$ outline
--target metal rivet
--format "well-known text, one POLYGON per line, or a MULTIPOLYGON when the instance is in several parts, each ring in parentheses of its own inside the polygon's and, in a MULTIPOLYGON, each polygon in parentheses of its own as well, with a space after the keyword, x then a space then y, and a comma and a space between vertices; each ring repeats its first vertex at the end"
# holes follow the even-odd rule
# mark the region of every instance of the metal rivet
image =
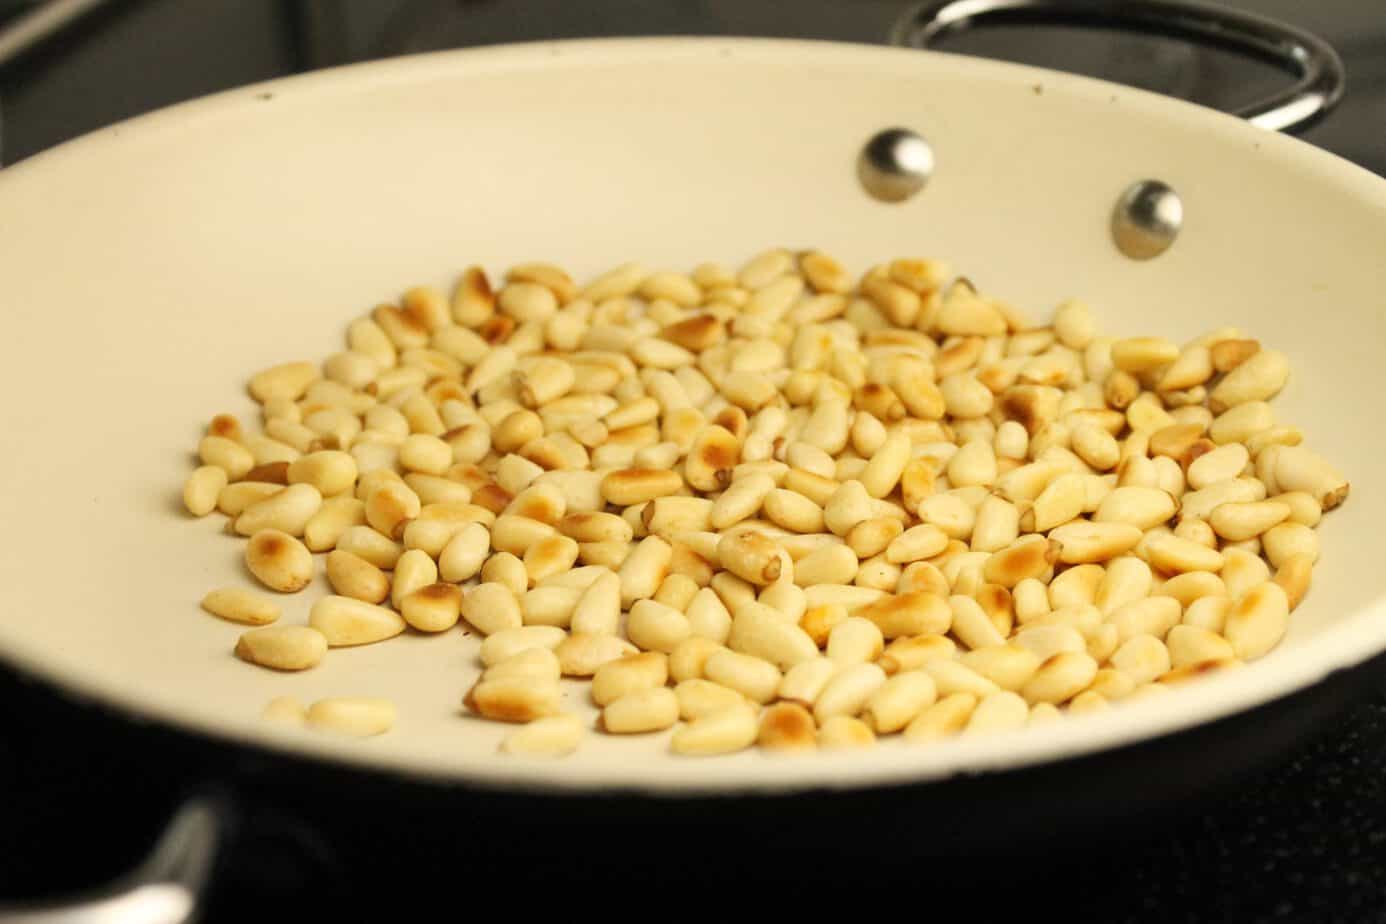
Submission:
POLYGON ((1183 207, 1179 196, 1166 184, 1157 180, 1142 180, 1128 187, 1117 202, 1111 221, 1113 239, 1118 249, 1129 258, 1146 261, 1161 254, 1173 244, 1181 229, 1183 220, 1183 207))
POLYGON ((865 190, 876 199, 888 202, 900 202, 913 196, 925 186, 934 171, 934 157, 931 147, 920 135, 908 129, 895 127, 880 131, 866 143, 858 159, 858 176, 865 190))

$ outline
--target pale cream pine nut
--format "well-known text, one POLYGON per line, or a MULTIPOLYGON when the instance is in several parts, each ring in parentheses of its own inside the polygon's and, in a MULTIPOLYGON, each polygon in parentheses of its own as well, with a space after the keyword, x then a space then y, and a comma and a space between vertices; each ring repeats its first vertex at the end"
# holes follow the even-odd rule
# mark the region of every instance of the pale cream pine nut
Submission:
POLYGON ((1210 393, 1208 400, 1210 409, 1216 414, 1233 407, 1254 401, 1263 401, 1273 397, 1284 387, 1290 372, 1288 357, 1278 350, 1260 350, 1226 374, 1210 393))
POLYGON ((245 548, 244 559, 248 569, 265 587, 284 593, 293 593, 303 589, 312 578, 313 564, 311 554, 299 540, 281 530, 265 529, 252 536, 245 548))
POLYGON ((1250 456, 1245 446, 1238 443, 1228 443, 1198 457, 1188 466, 1187 477, 1189 486, 1195 489, 1200 489, 1220 481, 1238 477, 1249 462, 1250 456))
POLYGON ((237 588, 221 588, 208 593, 202 598, 200 606, 207 612, 228 621, 254 626, 263 626, 276 622, 282 613, 278 604, 262 595, 249 590, 237 588))
POLYGON ((776 610, 754 601, 748 601, 733 608, 733 618, 727 644, 732 650, 763 659, 784 669, 800 662, 818 657, 818 647, 810 636, 794 622, 788 620, 776 610))
POLYGON ((929 659, 921 667, 935 682, 939 695, 944 696, 959 692, 966 692, 981 696, 998 689, 997 684, 961 662, 944 659, 929 659))
POLYGON ((283 671, 297 671, 311 668, 319 664, 327 652, 328 644, 322 633, 313 628, 302 626, 267 626, 249 630, 242 634, 235 647, 235 654, 243 660, 262 666, 283 671))
POLYGON ((875 661, 884 651, 884 640, 880 629, 871 621, 858 617, 849 617, 833 626, 828 635, 826 650, 827 657, 840 665, 848 665, 875 661))
POLYGON ((265 370, 253 376, 249 384, 249 391, 256 401, 263 403, 278 398, 297 400, 320 375, 317 365, 311 362, 303 361, 282 364, 265 370))
POLYGON ((326 560, 326 571, 329 582, 337 594, 373 604, 380 604, 390 595, 390 580, 381 569, 355 554, 338 549, 329 553, 326 560))
POLYGON ((1319 556, 1320 544, 1317 532, 1311 528, 1297 523, 1282 523, 1267 530, 1261 537, 1264 556, 1273 568, 1280 568, 1293 557, 1307 556, 1311 563, 1316 562, 1319 556))
POLYGON ((554 651, 547 648, 527 648, 486 668, 482 675, 482 680, 495 680, 511 678, 524 679, 546 685, 556 684, 561 675, 561 665, 554 651))
POLYGON ((1177 499, 1183 495, 1186 489, 1185 474, 1177 461, 1167 457, 1156 457, 1152 462, 1156 475, 1156 486, 1177 499))
POLYGON ((949 660, 956 656, 956 645, 951 639, 940 635, 923 635, 897 639, 888 646, 878 663, 889 676, 901 671, 917 669, 929 661, 938 658, 949 660))
POLYGON ((1120 457, 1120 448, 1115 438, 1108 432, 1090 423, 1081 423, 1073 430, 1071 438, 1073 451, 1086 463, 1099 472, 1109 471, 1116 467, 1120 457))
POLYGON ((1061 343, 1075 350, 1083 350, 1092 342, 1095 334, 1095 325, 1089 307, 1083 302, 1076 300, 1067 300, 1059 305, 1055 312, 1053 324, 1054 332, 1061 343))
MULTIPOLYGON (((481 645, 480 654, 483 665, 489 668, 530 649, 539 648, 554 650, 568 634, 562 628, 551 626, 520 626, 504 628, 489 635, 481 645)), ((477 590, 472 590, 463 602, 469 602, 477 590)))
POLYGON ((710 639, 698 636, 690 636, 681 641, 669 654, 668 669, 671 678, 676 685, 686 680, 702 678, 706 661, 713 654, 724 649, 723 645, 710 639))
POLYGON ((1264 490, 1260 495, 1248 499, 1259 500, 1268 495, 1280 493, 1291 488, 1281 488, 1277 478, 1278 462, 1282 451, 1286 448, 1278 444, 1273 444, 1263 448, 1257 455, 1254 461, 1254 478, 1246 478, 1238 479, 1239 482, 1251 480, 1259 484, 1264 490))
POLYGON ((732 620, 729 612, 715 591, 707 587, 702 587, 690 602, 685 612, 688 619, 690 630, 694 636, 708 639, 719 644, 724 644, 729 636, 732 620))
POLYGON ((1301 491, 1292 491, 1278 494, 1268 500, 1285 504, 1290 507, 1291 511, 1288 521, 1311 527, 1317 526, 1322 519, 1322 510, 1317 499, 1307 492, 1301 491))
POLYGON ((942 634, 948 631, 952 623, 952 612, 947 602, 940 596, 927 592, 916 592, 886 597, 856 608, 854 615, 868 619, 875 623, 886 639, 891 640, 905 636, 942 634))
POLYGON ((458 623, 463 595, 462 589, 456 585, 443 583, 434 583, 418 589, 404 598, 399 606, 400 612, 406 622, 416 630, 437 633, 451 628, 458 623))
POLYGON ((960 692, 945 695, 926 708, 905 728, 904 735, 911 742, 926 742, 958 733, 965 727, 978 704, 980 698, 974 693, 960 692))
MULTIPOLYGON (((1096 603, 1098 591, 1106 580, 1106 571, 1101 565, 1089 563, 1070 568, 1057 576, 1048 584, 1047 594, 1049 607, 1042 612, 1046 614, 1051 610, 1080 605, 1090 605, 1096 603)), ((1147 567, 1146 571, 1148 587, 1149 573, 1147 567)))
POLYGON ((1065 702, 1089 686, 1095 677, 1098 669, 1098 663, 1086 653, 1061 652, 1045 660, 1036 673, 1022 688, 1021 695, 1029 702, 1046 702, 1057 704, 1065 702))
POLYGON ((1004 549, 991 554, 985 561, 983 575, 988 583, 998 584, 1009 589, 1025 578, 1039 578, 1048 571, 1057 558, 1060 550, 1060 543, 1039 536, 1026 536, 1004 549))
MULTIPOLYGON (((899 520, 886 517, 879 517, 856 524, 846 535, 846 546, 859 558, 869 558, 885 551, 894 539, 902 534, 904 529, 899 520)), ((851 580, 852 575, 848 575, 839 580, 808 580, 803 583, 827 583, 846 582, 851 580)), ((796 564, 796 581, 801 568, 796 564)), ((854 574, 856 566, 854 562, 852 568, 854 574)))
POLYGON ((481 523, 469 523, 462 526, 445 545, 438 557, 438 570, 443 580, 458 584, 475 576, 481 571, 490 549, 490 533, 481 523))
POLYGON ((1210 350, 1206 345, 1196 343, 1188 346, 1182 351, 1177 359, 1168 366, 1160 376, 1157 388, 1161 393, 1187 389, 1202 385, 1211 379, 1215 371, 1210 350))
POLYGON ((469 503, 471 499, 471 490, 465 485, 445 477, 426 475, 412 472, 404 477, 405 482, 419 497, 422 505, 426 507, 432 504, 445 503, 469 503))
POLYGON ((1171 665, 1175 669, 1187 668, 1211 660, 1225 660, 1235 657, 1233 646, 1224 638, 1216 632, 1190 625, 1179 625, 1170 631, 1167 642, 1171 665))
POLYGON ((487 581, 467 591, 461 605, 460 615, 472 626, 484 635, 491 636, 504 631, 521 627, 524 621, 517 595, 503 583, 487 581))
POLYGON ((1289 603, 1284 588, 1272 581, 1267 581, 1254 588, 1233 604, 1226 614, 1223 635, 1231 645, 1237 657, 1243 660, 1251 660, 1261 657, 1275 647, 1283 637, 1288 625, 1289 603))
POLYGON ((554 652, 558 659, 561 672, 564 676, 581 677, 591 677, 604 664, 639 652, 631 643, 612 635, 590 635, 575 632, 560 642, 554 652))
POLYGON ((1105 701, 1116 701, 1124 699, 1133 693, 1137 686, 1136 682, 1127 674, 1120 670, 1108 667, 1099 669, 1088 689, 1081 696, 1092 693, 1102 697, 1105 701))
POLYGON ((983 417, 991 411, 994 403, 994 397, 991 391, 969 372, 961 372, 944 376, 937 385, 944 402, 947 413, 955 419, 971 419, 983 417))
POLYGON ((709 529, 713 502, 705 497, 667 496, 653 499, 644 504, 640 512, 640 521, 647 533, 657 535, 671 540, 684 533, 705 531, 709 529))
POLYGON ((886 683, 886 675, 878 665, 870 663, 859 663, 842 668, 831 678, 818 695, 813 708, 814 717, 820 726, 833 716, 855 716, 861 712, 871 698, 886 683))
POLYGON ((1192 571, 1167 579, 1154 593, 1175 598, 1186 608, 1195 600, 1209 596, 1221 596, 1226 594, 1226 587, 1221 577, 1208 571, 1192 571))
POLYGON ((760 729, 758 718, 755 708, 748 703, 740 703, 703 714, 676 731, 671 740, 671 750, 675 753, 686 755, 719 755, 744 750, 756 742, 760 729))
POLYGON ((1191 447, 1204 437, 1206 428, 1202 424, 1188 423, 1176 423, 1153 432, 1149 437, 1149 451, 1153 457, 1169 457, 1177 460, 1185 457, 1191 447))
POLYGON ((1133 374, 1150 372, 1173 363, 1179 356, 1179 350, 1177 346, 1165 339, 1152 337, 1135 337, 1116 341, 1111 348, 1112 360, 1117 369, 1133 374))
POLYGON ((1286 556, 1277 568, 1274 580, 1286 593, 1289 608, 1292 612, 1299 604, 1310 588, 1314 557, 1306 553, 1299 553, 1286 556))
POLYGON ((743 604, 756 602, 757 593, 755 585, 729 572, 723 571, 715 574, 709 584, 729 610, 733 611, 743 604))
POLYGON ((1029 517, 1023 519, 1034 531, 1046 533, 1055 528, 1076 519, 1085 510, 1087 489, 1084 477, 1078 474, 1069 473, 1060 475, 1050 482, 1034 501, 1031 511, 1033 523, 1028 523, 1029 517))
POLYGON ((279 696, 269 701, 261 712, 261 717, 267 721, 292 727, 301 728, 307 724, 307 709, 296 697, 288 696, 279 696))
POLYGON ((793 577, 796 584, 805 587, 817 585, 841 585, 850 583, 856 576, 859 566, 859 561, 855 553, 845 545, 831 544, 810 553, 795 563, 793 577))
POLYGON ((627 556, 619 571, 621 587, 621 602, 623 607, 628 607, 637 600, 653 597, 659 586, 667 575, 672 557, 672 548, 668 542, 656 536, 649 536, 642 540, 627 556))
POLYGON ((662 688, 668 680, 668 660, 666 654, 655 652, 628 654, 606 662, 597 667, 593 675, 591 694, 593 702, 599 706, 605 706, 631 693, 648 689, 662 688))
POLYGON ((1110 615, 1109 620, 1117 628, 1119 641, 1123 642, 1137 635, 1148 634, 1162 639, 1169 629, 1180 623, 1182 608, 1178 601, 1171 597, 1153 596, 1123 604, 1110 615))
POLYGON ((997 466, 995 454, 990 443, 980 439, 974 439, 961 446, 949 461, 946 470, 950 483, 955 487, 974 485, 991 486, 997 479, 997 466))
POLYGON ((767 703, 774 699, 782 677, 780 670, 769 662, 753 656, 729 650, 714 652, 705 662, 703 671, 707 680, 738 692, 754 702, 767 703))
POLYGON ((1224 628, 1226 612, 1230 609, 1233 601, 1230 596, 1210 596, 1195 600, 1187 606, 1181 624, 1191 626, 1220 634, 1224 628))
POLYGON ((747 703, 747 698, 737 691, 700 678, 692 678, 678 683, 673 690, 679 704, 680 718, 686 721, 692 721, 702 716, 728 707, 747 703))
POLYGON ((965 734, 983 734, 1001 732, 1025 727, 1029 717, 1029 706, 1021 696, 1013 692, 1003 690, 988 694, 979 700, 962 729, 965 734))
POLYGON ((1224 556, 1214 549, 1188 539, 1180 538, 1175 535, 1168 535, 1151 542, 1147 549, 1150 564, 1167 573, 1202 572, 1219 572, 1224 564, 1224 556))
POLYGON ((923 500, 919 506, 918 513, 921 520, 942 530, 949 538, 964 541, 969 539, 975 527, 976 510, 955 494, 935 494, 923 500))
POLYGON ((1292 492, 1301 491, 1307 493, 1318 502, 1322 511, 1332 510, 1345 500, 1349 491, 1349 484, 1345 478, 1316 453, 1302 446, 1281 446, 1275 454, 1274 478, 1279 492, 1292 492))
POLYGON ((1269 429, 1275 425, 1275 418, 1270 405, 1263 401, 1251 401, 1228 408, 1220 413, 1208 427, 1208 436, 1219 445, 1246 441, 1258 432, 1269 429))
POLYGON ((1263 500, 1266 494, 1264 486, 1254 479, 1239 478, 1217 483, 1199 491, 1186 492, 1180 500, 1182 517, 1210 519, 1213 510, 1221 504, 1253 502, 1263 500))
POLYGON ((936 701, 937 689, 931 676, 923 671, 916 670, 897 673, 887 679, 871 694, 862 710, 862 718, 876 734, 889 734, 902 730, 922 712, 936 701))
POLYGON ((304 526, 304 542, 310 551, 319 552, 333 549, 341 536, 349 527, 365 525, 365 503, 353 497, 339 496, 325 499, 319 510, 304 526))
POLYGON ((631 640, 642 649, 669 653, 692 634, 687 616, 675 609, 650 599, 636 601, 630 609, 626 630, 631 640))
POLYGON ((185 483, 182 496, 185 508, 194 516, 201 517, 211 513, 217 506, 219 496, 229 483, 227 471, 215 465, 204 465, 197 468, 189 477, 185 483))
POLYGON ((1289 518, 1290 512, 1289 504, 1283 504, 1276 500, 1257 500, 1244 503, 1232 503, 1218 504, 1209 516, 1209 523, 1218 536, 1236 542, 1257 537, 1289 518))
POLYGON ((947 599, 952 612, 952 620, 951 631, 964 645, 973 650, 1001 645, 1006 640, 977 601, 970 597, 961 595, 953 595, 947 599))
POLYGON ((582 719, 574 714, 562 714, 536 719, 510 733, 501 744, 501 751, 516 756, 538 758, 561 758, 574 753, 580 744, 584 731, 582 719))
POLYGON ((521 555, 532 545, 555 534, 554 528, 548 524, 541 521, 516 515, 503 514, 497 518, 491 527, 491 544, 495 550, 521 555))
POLYGON ((659 588, 654 597, 656 601, 685 613, 693 599, 701 588, 697 581, 687 575, 678 573, 671 569, 671 573, 662 581, 659 588))
POLYGON ((809 498, 795 492, 783 489, 774 489, 765 495, 763 504, 766 517, 777 525, 797 533, 821 533, 825 527, 823 509, 809 498))
POLYGON ((906 530, 893 540, 886 549, 887 560, 894 563, 907 563, 931 558, 943 552, 950 538, 938 527, 930 524, 922 524, 906 530))
POLYGON ((570 626, 572 614, 583 592, 575 588, 565 587, 544 586, 535 588, 520 596, 520 605, 523 621, 526 626, 555 626, 566 629, 570 626))
POLYGON ((1150 682, 1167 672, 1171 666, 1171 656, 1163 641, 1150 635, 1136 635, 1122 642, 1110 658, 1110 662, 1113 667, 1124 672, 1138 685, 1150 682))
POLYGON ((481 569, 481 580, 485 583, 500 583, 517 596, 528 588, 528 579, 522 561, 512 554, 503 552, 491 555, 481 569))
POLYGON ((310 612, 309 624, 325 637, 330 647, 344 647, 376 643, 393 637, 403 632, 406 626, 405 620, 397 613, 384 607, 340 595, 330 595, 315 602, 310 612))
MULTIPOLYGON (((291 463, 300 457, 301 453, 293 447, 266 436, 258 434, 252 434, 245 438, 245 447, 250 450, 258 468, 276 463, 291 463)), ((249 472, 246 479, 249 480, 249 472)))
POLYGON ((1017 643, 1013 642, 977 648, 964 654, 960 659, 960 663, 1005 690, 1019 690, 1037 671, 1042 659, 1032 650, 1017 643))
POLYGON ((1124 556, 1108 562, 1092 601, 1104 616, 1110 616, 1126 604, 1149 597, 1155 578, 1150 572, 1150 565, 1135 556, 1124 556))
POLYGON ((758 602, 777 611, 787 620, 798 623, 807 611, 807 598, 803 589, 790 581, 780 580, 764 588, 757 597, 758 602))
POLYGON ((210 435, 203 437, 198 446, 198 456, 204 465, 217 467, 223 470, 231 481, 239 480, 255 466, 255 460, 251 451, 239 443, 226 437, 210 435))
POLYGON ((376 698, 358 698, 336 697, 317 701, 310 705, 305 713, 308 726, 354 737, 372 737, 386 733, 393 727, 397 717, 396 706, 388 700, 376 698))
POLYGON ((1164 523, 1173 517, 1177 509, 1177 503, 1168 493, 1158 488, 1126 486, 1114 489, 1103 501, 1094 516, 1094 521, 1100 523, 1125 523, 1146 530, 1164 523))
POLYGON ((1122 522, 1093 522, 1077 520, 1056 528, 1050 532, 1049 538, 1060 543, 1058 561, 1067 564, 1102 562, 1130 551, 1139 543, 1143 535, 1141 529, 1131 524, 1122 522))
POLYGON ((1019 582, 1011 589, 1014 613, 1018 622, 1023 624, 1050 612, 1051 608, 1047 586, 1037 579, 1028 578, 1019 582))
POLYGON ((1120 633, 1116 626, 1109 623, 1103 623, 1086 634, 1086 648, 1089 655, 1100 664, 1105 663, 1115 651, 1121 642, 1120 633))
POLYGON ((876 737, 867 724, 856 718, 840 715, 829 718, 818 730, 816 741, 816 747, 827 750, 873 747, 876 742, 876 737))
POLYGON ((439 576, 436 564, 427 554, 419 550, 407 550, 401 556, 395 566, 391 590, 391 603, 396 609, 400 608, 404 598, 421 588, 437 582, 439 576))
POLYGON ((1086 645, 1083 635, 1072 626, 1053 624, 1055 625, 1034 624, 1019 631, 1009 643, 1025 649, 1042 662, 1056 654, 1063 652, 1082 652, 1086 650, 1086 645))

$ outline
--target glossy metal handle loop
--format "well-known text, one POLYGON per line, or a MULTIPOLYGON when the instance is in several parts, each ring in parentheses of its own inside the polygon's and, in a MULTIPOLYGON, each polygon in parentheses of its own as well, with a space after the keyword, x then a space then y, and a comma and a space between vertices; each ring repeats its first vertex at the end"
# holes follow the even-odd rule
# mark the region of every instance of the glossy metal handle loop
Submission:
POLYGON ((1333 47, 1318 36, 1269 18, 1229 8, 1183 0, 945 0, 934 0, 905 13, 891 30, 891 44, 924 49, 944 36, 981 23, 1043 23, 1119 28, 1199 41, 1253 55, 1297 74, 1299 80, 1284 91, 1242 107, 1233 113, 1262 128, 1279 131, 1304 130, 1328 113, 1340 100, 1346 83, 1343 63, 1333 47))
POLYGON ((147 860, 132 873, 96 893, 57 901, 0 908, 0 924, 189 924, 198 918, 207 881, 222 844, 226 825, 226 808, 216 798, 202 797, 186 803, 173 818, 147 860))

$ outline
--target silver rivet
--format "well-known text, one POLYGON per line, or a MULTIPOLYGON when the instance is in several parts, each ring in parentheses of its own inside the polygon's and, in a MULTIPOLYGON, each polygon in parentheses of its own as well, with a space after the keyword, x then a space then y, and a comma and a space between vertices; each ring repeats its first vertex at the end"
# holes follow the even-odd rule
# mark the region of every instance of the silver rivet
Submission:
POLYGON ((1113 239, 1118 249, 1129 258, 1146 261, 1161 254, 1173 244, 1182 226, 1183 208, 1179 196, 1166 184, 1157 180, 1142 180, 1128 187, 1117 202, 1111 221, 1113 239))
POLYGON ((934 171, 934 157, 931 147, 921 136, 911 130, 896 127, 883 130, 871 138, 864 147, 858 159, 858 176, 865 190, 875 198, 888 202, 899 202, 911 197, 925 186, 934 171))

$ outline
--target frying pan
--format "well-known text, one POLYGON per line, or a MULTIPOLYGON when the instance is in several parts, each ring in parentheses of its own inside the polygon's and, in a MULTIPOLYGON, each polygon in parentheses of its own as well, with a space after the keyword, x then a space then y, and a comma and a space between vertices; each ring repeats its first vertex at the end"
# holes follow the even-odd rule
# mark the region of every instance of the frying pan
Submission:
MULTIPOLYGON (((107 128, 0 173, 0 209, 10 219, 0 262, 6 308, 0 348, 0 426, 9 438, 0 459, 0 581, 8 592, 0 652, 11 668, 72 696, 273 767, 280 781, 316 780, 314 791, 413 801, 447 817, 527 819, 556 827, 598 819, 711 832, 748 825, 755 850, 803 848, 804 800, 880 834, 926 816, 965 851, 1071 823, 1169 803, 1282 751, 1352 697, 1386 640, 1378 545, 1386 498, 1371 482, 1386 442, 1363 402, 1386 387, 1377 349, 1386 334, 1380 263, 1386 248, 1386 180, 1273 131, 1319 115, 1341 92, 1341 67, 1320 41, 1260 19, 1182 3, 1137 2, 1128 10, 1294 60, 1302 78, 1286 98, 1251 107, 1252 122, 1135 90, 1059 73, 915 50, 777 40, 681 39, 559 42, 424 56, 323 72, 229 92, 107 128), (243 582, 239 542, 179 512, 176 497, 202 424, 213 412, 251 413, 241 386, 249 370, 333 351, 347 319, 417 283, 447 284, 462 265, 556 259, 581 278, 626 260, 680 268, 708 258, 734 263, 770 245, 823 248, 855 267, 894 254, 939 255, 1038 319, 1070 295, 1090 301, 1107 331, 1187 338, 1217 324, 1238 324, 1290 354, 1295 375, 1276 409, 1355 482, 1350 502, 1326 519, 1314 588, 1277 651, 1246 668, 1099 715, 1006 735, 786 761, 751 752, 708 760, 671 759, 661 741, 590 738, 564 762, 530 763, 497 754, 503 727, 459 717, 458 700, 475 675, 476 640, 458 632, 336 652, 316 669, 286 677, 247 667, 230 655, 238 630, 200 615, 195 603, 210 586, 243 582), (278 694, 384 696, 400 706, 395 730, 366 742, 275 729, 258 718, 263 703, 278 694), (894 126, 919 135, 932 151, 933 172, 922 190, 895 203, 875 198, 881 176, 912 171, 867 144, 894 126)), ((988 4, 970 2, 923 10, 897 37, 919 44, 988 12, 988 4)), ((199 803, 181 818, 173 841, 207 845, 217 814, 199 803)), ((156 876, 196 892, 189 847, 156 876)), ((322 585, 285 600, 286 622, 301 622, 322 585)), ((1039 5, 1007 2, 1007 16, 1039 5)))

